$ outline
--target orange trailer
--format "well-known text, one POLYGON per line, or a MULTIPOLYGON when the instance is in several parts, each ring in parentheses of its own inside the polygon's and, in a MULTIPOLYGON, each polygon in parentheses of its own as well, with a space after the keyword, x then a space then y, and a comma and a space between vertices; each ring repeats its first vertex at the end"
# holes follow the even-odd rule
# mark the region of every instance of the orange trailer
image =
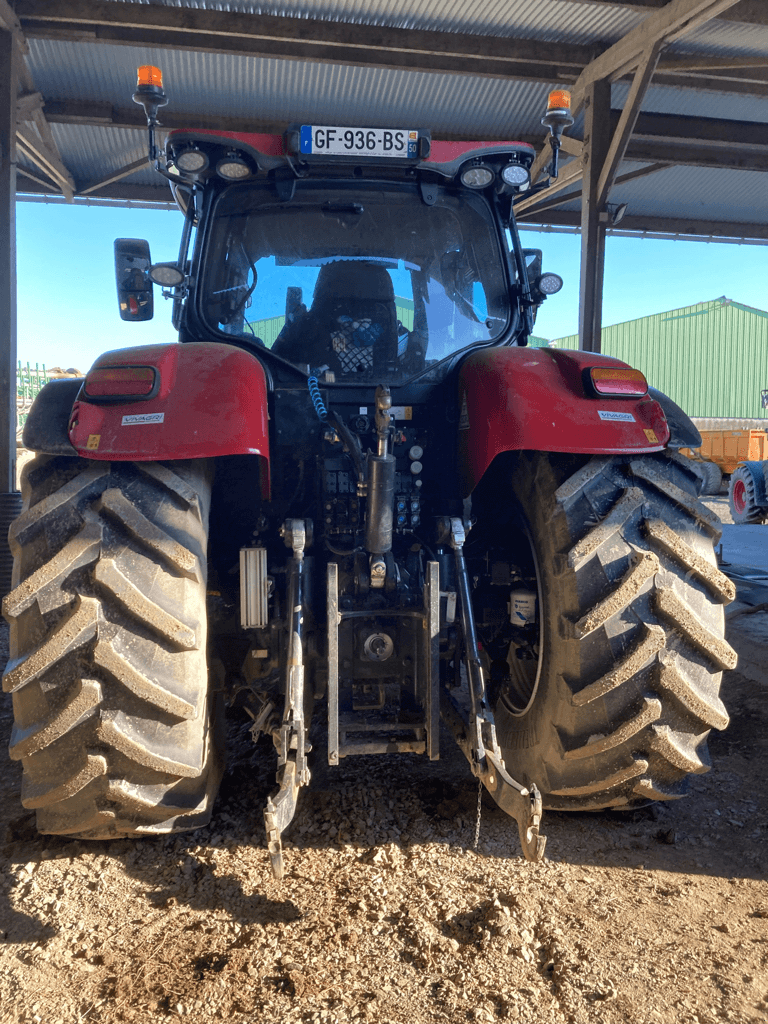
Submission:
POLYGON ((741 461, 760 461, 768 459, 768 433, 766 429, 725 429, 707 430, 699 428, 702 438, 702 446, 697 449, 681 449, 682 453, 692 458, 716 463, 725 475, 732 473, 741 461))

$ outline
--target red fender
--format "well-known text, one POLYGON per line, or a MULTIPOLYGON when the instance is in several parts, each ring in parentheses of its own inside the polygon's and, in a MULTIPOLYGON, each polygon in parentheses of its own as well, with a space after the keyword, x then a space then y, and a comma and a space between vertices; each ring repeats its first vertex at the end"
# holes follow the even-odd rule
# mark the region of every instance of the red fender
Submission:
POLYGON ((91 368, 73 407, 69 425, 69 440, 81 457, 100 460, 152 461, 203 458, 234 454, 260 455, 262 495, 269 494, 269 455, 266 375, 258 359, 241 349, 221 343, 175 343, 117 350, 100 356, 91 368), (156 373, 151 395, 133 400, 89 394, 89 380, 95 381, 94 371, 122 367, 141 369, 151 367, 156 373))
POLYGON ((650 398, 598 398, 586 392, 582 371, 592 366, 628 364, 601 354, 568 350, 516 348, 489 348, 473 353, 462 364, 459 375, 459 464, 464 495, 471 493, 497 454, 507 451, 527 449, 554 452, 594 454, 650 453, 662 450, 670 437, 669 428, 660 405, 650 398))

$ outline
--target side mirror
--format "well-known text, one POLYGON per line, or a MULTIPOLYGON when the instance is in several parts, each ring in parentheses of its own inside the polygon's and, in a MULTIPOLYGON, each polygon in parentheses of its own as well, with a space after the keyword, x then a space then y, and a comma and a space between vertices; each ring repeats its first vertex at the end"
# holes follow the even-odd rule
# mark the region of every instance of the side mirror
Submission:
POLYGON ((151 264, 150 248, 147 241, 140 239, 116 239, 114 244, 116 281, 120 316, 123 321, 146 321, 152 319, 154 313, 152 282, 149 275, 151 264))
POLYGON ((542 273, 542 250, 524 249, 523 253, 532 299, 535 305, 540 305, 547 296, 557 293, 563 286, 563 280, 559 275, 547 272, 542 273))
POLYGON ((543 255, 542 250, 536 249, 523 249, 523 254, 529 282, 532 287, 536 278, 540 276, 542 269, 542 263, 543 255))

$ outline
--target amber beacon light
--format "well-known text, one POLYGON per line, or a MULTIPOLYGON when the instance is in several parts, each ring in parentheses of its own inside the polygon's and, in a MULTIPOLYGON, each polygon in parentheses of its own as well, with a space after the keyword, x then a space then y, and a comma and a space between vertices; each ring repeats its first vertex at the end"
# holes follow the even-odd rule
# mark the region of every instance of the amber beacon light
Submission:
POLYGON ((137 89, 148 86, 156 87, 162 92, 163 86, 162 71, 157 67, 149 65, 142 65, 137 70, 137 89))
POLYGON ((162 74, 160 69, 151 65, 141 65, 137 71, 137 85, 133 97, 133 101, 143 106, 147 119, 147 123, 149 130, 149 161, 156 161, 157 155, 154 134, 154 129, 158 124, 157 115, 158 109, 168 103, 168 99, 164 92, 162 74))
POLYGON ((571 95, 568 90, 556 89, 549 93, 546 113, 541 122, 550 132, 549 140, 553 155, 549 173, 552 178, 557 178, 558 164, 558 157, 561 136, 564 130, 574 125, 574 119, 571 114, 571 95))

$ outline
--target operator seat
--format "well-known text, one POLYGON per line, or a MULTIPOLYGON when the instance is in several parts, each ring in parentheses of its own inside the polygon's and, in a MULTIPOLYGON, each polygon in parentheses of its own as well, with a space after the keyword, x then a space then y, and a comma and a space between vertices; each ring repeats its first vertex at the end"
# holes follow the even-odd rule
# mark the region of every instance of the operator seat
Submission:
POLYGON ((398 357, 398 325, 393 284, 385 267, 374 263, 352 260, 340 260, 322 266, 319 272, 310 309, 284 326, 271 350, 294 363, 307 363, 313 368, 324 366, 341 375, 371 372, 374 368, 394 364, 398 357))

